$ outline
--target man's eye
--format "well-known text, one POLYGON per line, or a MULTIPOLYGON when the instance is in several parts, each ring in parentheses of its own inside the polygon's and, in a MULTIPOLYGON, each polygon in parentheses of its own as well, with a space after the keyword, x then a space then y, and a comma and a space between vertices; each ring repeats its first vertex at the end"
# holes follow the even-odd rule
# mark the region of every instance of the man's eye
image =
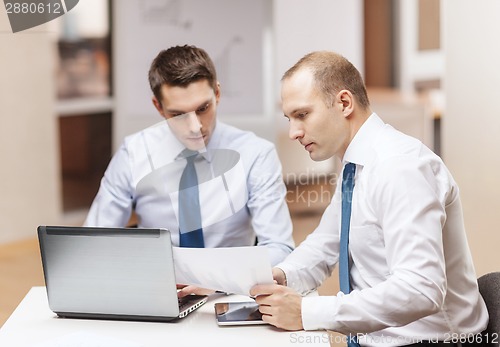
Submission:
POLYGON ((304 113, 299 113, 297 116, 297 118, 305 118, 307 114, 307 112, 302 112, 304 113))
POLYGON ((206 112, 209 108, 209 104, 206 105, 201 107, 195 112, 198 113, 202 113, 206 112))
POLYGON ((174 118, 182 115, 184 113, 178 112, 168 112, 167 114, 168 118, 174 118))

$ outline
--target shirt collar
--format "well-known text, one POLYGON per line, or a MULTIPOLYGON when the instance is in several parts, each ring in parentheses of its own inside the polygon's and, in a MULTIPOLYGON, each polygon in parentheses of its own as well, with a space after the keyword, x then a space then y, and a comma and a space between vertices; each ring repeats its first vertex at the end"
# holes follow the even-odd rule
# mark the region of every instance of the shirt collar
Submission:
POLYGON ((385 126, 383 121, 376 113, 372 113, 359 129, 350 143, 345 153, 342 162, 345 163, 350 162, 364 166, 368 165, 376 159, 376 153, 373 148, 373 145, 376 140, 385 126))

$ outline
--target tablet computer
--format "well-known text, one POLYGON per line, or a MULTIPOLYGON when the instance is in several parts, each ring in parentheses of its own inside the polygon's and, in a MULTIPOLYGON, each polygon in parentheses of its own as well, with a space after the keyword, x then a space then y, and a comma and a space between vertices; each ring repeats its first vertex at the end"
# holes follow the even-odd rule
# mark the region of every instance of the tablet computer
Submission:
POLYGON ((249 301, 247 302, 230 302, 216 303, 215 305, 216 320, 219 325, 245 325, 268 324, 262 320, 262 315, 259 310, 259 305, 254 301, 249 301))

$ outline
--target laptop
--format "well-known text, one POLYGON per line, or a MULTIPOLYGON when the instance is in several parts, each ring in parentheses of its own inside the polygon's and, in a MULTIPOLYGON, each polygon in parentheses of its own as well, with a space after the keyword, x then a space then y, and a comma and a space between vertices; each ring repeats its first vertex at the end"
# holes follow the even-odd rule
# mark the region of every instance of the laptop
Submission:
POLYGON ((170 232, 165 229, 77 227, 49 226, 39 226, 37 230, 49 305, 50 309, 60 317, 92 319, 107 319, 153 321, 171 321, 182 318, 202 305, 207 301, 207 296, 190 295, 180 300, 177 296, 170 232))

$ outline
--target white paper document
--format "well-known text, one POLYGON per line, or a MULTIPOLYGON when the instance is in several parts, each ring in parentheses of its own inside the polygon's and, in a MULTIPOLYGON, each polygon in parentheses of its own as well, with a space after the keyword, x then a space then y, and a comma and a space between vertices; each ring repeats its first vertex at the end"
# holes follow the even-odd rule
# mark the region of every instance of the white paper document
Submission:
POLYGON ((248 295, 251 288, 257 284, 273 284, 272 270, 267 248, 260 246, 251 246, 249 247, 209 248, 188 248, 174 247, 173 251, 177 284, 183 284, 192 285, 204 288, 223 291, 229 293, 248 295))

